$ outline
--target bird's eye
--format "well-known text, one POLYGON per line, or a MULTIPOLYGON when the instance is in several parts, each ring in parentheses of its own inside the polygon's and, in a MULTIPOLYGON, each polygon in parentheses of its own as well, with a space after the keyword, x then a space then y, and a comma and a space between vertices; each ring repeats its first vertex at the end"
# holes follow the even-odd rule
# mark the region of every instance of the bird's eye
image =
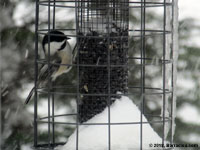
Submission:
POLYGON ((66 41, 65 41, 58 50, 59 51, 63 50, 64 49, 66 45, 66 41))

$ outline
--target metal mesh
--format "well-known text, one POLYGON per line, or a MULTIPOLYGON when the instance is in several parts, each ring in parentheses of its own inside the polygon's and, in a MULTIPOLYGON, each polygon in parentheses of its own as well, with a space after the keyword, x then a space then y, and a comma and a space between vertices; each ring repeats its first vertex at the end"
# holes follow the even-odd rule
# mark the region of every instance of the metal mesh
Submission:
MULTIPOLYGON (((88 125, 85 122, 111 105, 115 100, 123 95, 139 100, 134 102, 140 107, 141 113, 145 115, 150 123, 163 139, 163 144, 166 139, 168 134, 168 140, 173 142, 174 126, 175 96, 173 92, 175 88, 174 79, 173 75, 175 68, 173 53, 176 50, 173 45, 174 31, 174 20, 173 16, 174 12, 174 0, 103 0, 86 0, 64 1, 42 1, 36 0, 36 31, 35 68, 36 72, 35 77, 35 82, 34 125, 34 147, 50 148, 65 144, 57 140, 55 126, 62 125, 72 125, 77 128, 77 138, 79 134, 79 125, 88 125), (38 72, 38 64, 54 64, 48 61, 41 60, 38 56, 39 35, 43 35, 52 29, 62 30, 67 36, 76 38, 78 52, 76 57, 76 61, 72 65, 76 70, 77 81, 74 90, 69 90, 69 85, 64 86, 52 85, 42 90, 37 85, 38 72), (77 106, 77 112, 72 114, 55 114, 54 102, 56 95, 76 98, 77 106), (62 28, 56 27, 56 10, 60 8, 67 9, 73 9, 75 17, 74 21, 77 28, 62 28), (38 111, 38 102, 40 93, 46 94, 48 99, 47 116, 39 118, 38 111), (149 28, 147 16, 151 18, 149 9, 161 9, 159 24, 154 23, 155 26, 149 28), (47 125, 47 142, 40 144, 38 126, 42 123, 47 125), (48 22, 44 25, 39 24, 39 18, 43 11, 40 12, 42 6, 48 9, 48 22), (152 99, 158 101, 161 106, 159 110, 160 114, 150 111, 148 105, 152 99), (76 123, 56 121, 58 117, 76 116, 76 123), (157 80, 161 82, 160 86, 151 84, 157 80), (170 125, 170 130, 169 135, 166 130, 166 125, 170 125), (151 43, 153 38, 156 43, 155 45, 151 43), (133 22, 138 19, 140 22, 133 22)), ((141 122, 127 123, 128 125, 136 124, 140 125, 140 149, 143 149, 143 122, 141 118, 141 122)), ((108 150, 111 150, 110 139, 110 131, 109 129, 108 140, 108 150)), ((112 125, 109 119, 108 126, 112 125)), ((76 147, 78 148, 78 139, 76 147)), ((94 125, 102 125, 97 123, 94 125)), ((152 16, 152 22, 154 21, 152 16)))

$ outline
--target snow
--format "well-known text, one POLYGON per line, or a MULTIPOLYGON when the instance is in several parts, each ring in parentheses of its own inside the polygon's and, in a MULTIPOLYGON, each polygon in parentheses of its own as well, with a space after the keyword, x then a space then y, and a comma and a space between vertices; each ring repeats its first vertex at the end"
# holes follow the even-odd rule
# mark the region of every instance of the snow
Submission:
POLYGON ((19 92, 18 90, 18 95, 21 95, 22 99, 26 99, 31 89, 33 88, 34 84, 33 83, 30 83, 23 85, 22 90, 21 88, 19 92))
POLYGON ((26 48, 25 55, 25 59, 27 59, 29 54, 29 50, 27 49, 26 48))
MULTIPOLYGON (((138 124, 111 125, 111 149, 116 150, 138 150, 140 147, 140 119, 141 113, 137 106, 128 97, 122 96, 121 99, 117 99, 110 107, 110 115, 111 123, 124 123, 133 122, 138 124)), ((79 150, 95 150, 108 150, 108 125, 80 125, 79 128, 79 136, 78 134, 79 139, 78 143, 79 147, 79 150)), ((151 149, 149 146, 150 143, 162 143, 162 139, 158 135, 152 128, 149 123, 145 123, 147 124, 143 124, 143 149, 151 149)), ((103 112, 95 116, 91 119, 85 122, 90 124, 95 123, 108 123, 108 107, 103 112)), ((76 136, 77 130, 69 138, 67 144, 62 147, 58 150, 76 150, 76 136)), ((143 114, 142 118, 144 122, 148 122, 143 114)))
MULTIPOLYGON (((76 110, 73 110, 75 106, 74 107, 75 100, 71 99, 73 100, 71 100, 69 105, 62 107, 61 105, 61 107, 57 105, 55 105, 54 115, 69 114, 74 112, 76 110)), ((38 114, 39 118, 46 117, 48 116, 48 103, 47 99, 43 99, 41 98, 39 102, 37 103, 39 103, 38 108, 38 114)), ((70 123, 74 122, 73 116, 64 117, 64 116, 62 117, 57 117, 56 116, 55 121, 60 122, 64 122, 62 123, 66 122, 70 123)), ((40 124, 39 129, 42 132, 48 131, 47 124, 40 124)), ((34 112, 34 108, 30 105, 28 106, 27 107, 28 112, 29 112, 33 114, 34 112)), ((56 130, 59 131, 63 131, 63 128, 59 126, 58 126, 56 130)), ((47 119, 43 119, 42 121, 47 121, 47 119)), ((52 108, 50 108, 50 109, 52 113, 52 108)), ((72 127, 74 126, 69 126, 72 127)))
POLYGON ((196 133, 192 133, 188 135, 182 135, 181 139, 186 142, 189 143, 199 143, 200 139, 200 137, 197 133, 195 134, 196 133))
POLYGON ((22 145, 21 148, 21 150, 34 150, 29 146, 31 145, 22 145))
POLYGON ((10 109, 9 107, 6 111, 4 118, 7 119, 10 113, 10 109))
POLYGON ((200 16, 200 13, 196 13, 199 12, 200 1, 198 0, 190 0, 192 1, 186 0, 180 0, 179 2, 180 10, 181 14, 180 12, 180 19, 182 19, 192 17, 199 20, 200 16))
POLYGON ((15 8, 13 15, 13 19, 14 19, 16 25, 18 26, 22 26, 25 22, 29 22, 32 19, 34 19, 34 15, 33 10, 34 12, 35 7, 34 3, 30 3, 25 1, 20 1, 22 2, 19 2, 15 8))
MULTIPOLYGON (((185 93, 185 90, 189 90, 195 88, 195 81, 187 76, 190 76, 188 75, 184 75, 186 76, 180 75, 179 76, 179 77, 177 81, 177 86, 181 89, 182 88, 185 93)), ((179 92, 181 92, 180 90, 179 92)), ((182 92, 181 94, 183 94, 182 92)))
POLYGON ((199 120, 200 116, 200 113, 197 108, 197 107, 194 106, 189 104, 186 104, 182 106, 177 112, 177 117, 181 119, 182 121, 186 123, 190 123, 198 125, 200 125, 200 118, 199 120))

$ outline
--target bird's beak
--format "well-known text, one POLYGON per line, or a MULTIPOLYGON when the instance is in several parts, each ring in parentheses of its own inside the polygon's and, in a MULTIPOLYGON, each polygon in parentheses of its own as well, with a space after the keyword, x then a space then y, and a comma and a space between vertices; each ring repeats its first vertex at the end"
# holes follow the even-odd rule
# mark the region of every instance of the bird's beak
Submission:
POLYGON ((68 40, 72 38, 66 37, 66 40, 68 40))

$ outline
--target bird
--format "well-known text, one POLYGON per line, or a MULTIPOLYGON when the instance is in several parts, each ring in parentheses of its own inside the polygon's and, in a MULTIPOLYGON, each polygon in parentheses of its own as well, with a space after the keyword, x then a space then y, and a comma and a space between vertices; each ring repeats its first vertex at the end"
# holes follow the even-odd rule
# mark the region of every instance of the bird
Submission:
MULTIPOLYGON (((73 56, 71 46, 68 41, 70 38, 63 33, 63 32, 56 30, 51 30, 45 34, 42 41, 42 47, 45 57, 46 62, 50 61, 52 63, 44 63, 39 69, 38 82, 37 84, 38 86, 44 84, 48 82, 49 77, 50 75, 50 80, 53 82, 61 75, 70 71, 72 67, 73 56)), ((34 92, 35 86, 34 86, 29 93, 25 101, 25 104, 28 104, 34 92)))

